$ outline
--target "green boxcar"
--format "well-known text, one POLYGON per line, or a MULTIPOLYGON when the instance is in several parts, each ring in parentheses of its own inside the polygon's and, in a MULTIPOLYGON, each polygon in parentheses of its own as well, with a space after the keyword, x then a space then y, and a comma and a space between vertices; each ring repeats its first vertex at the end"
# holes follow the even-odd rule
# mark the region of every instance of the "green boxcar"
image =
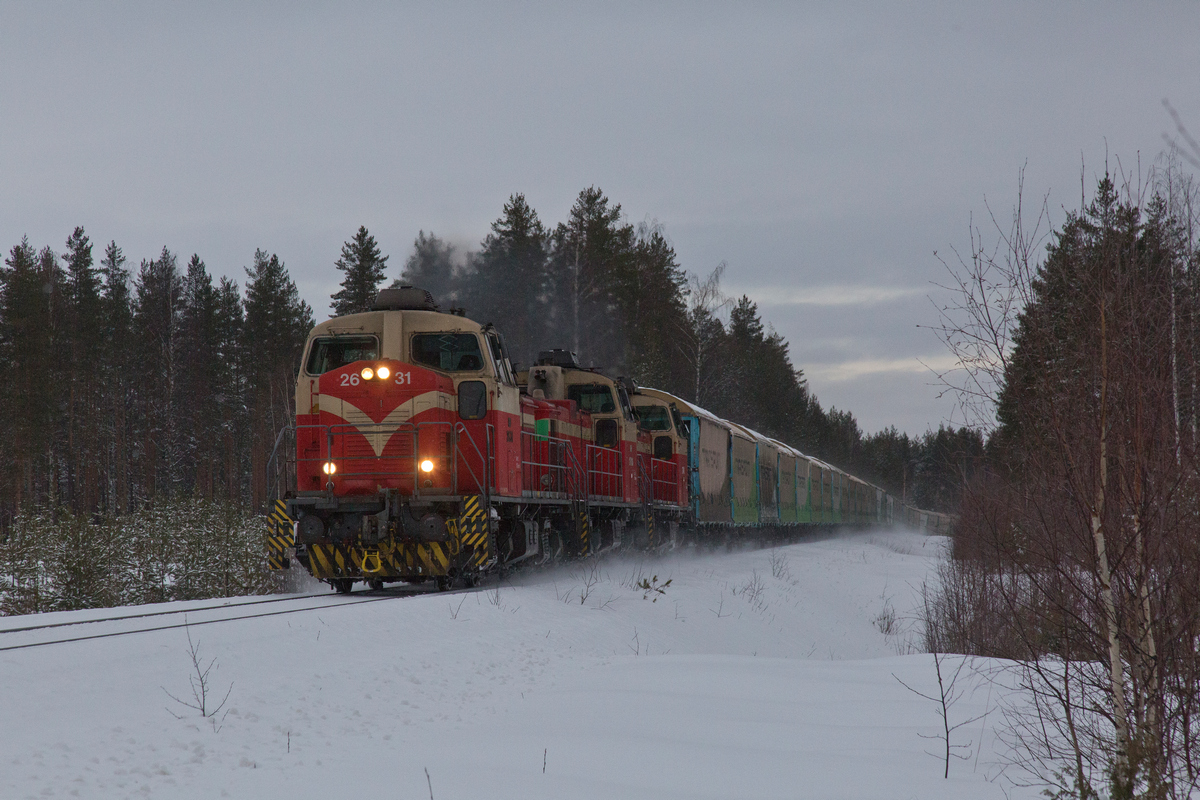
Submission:
POLYGON ((732 514, 734 523, 746 525, 757 524, 760 518, 757 445, 753 437, 738 425, 731 429, 730 446, 731 483, 732 487, 732 514))
POLYGON ((784 524, 794 524, 799 522, 800 502, 800 495, 798 485, 799 470, 798 465, 800 455, 797 451, 783 443, 776 440, 771 440, 779 452, 777 457, 779 521, 784 524))
POLYGON ((793 524, 797 522, 796 483, 795 457, 787 452, 780 452, 778 457, 779 461, 778 473, 779 477, 779 519, 781 523, 793 524))
POLYGON ((801 455, 797 460, 797 482, 798 496, 797 521, 801 523, 810 523, 814 521, 813 514, 813 500, 811 475, 812 465, 810 459, 801 455))

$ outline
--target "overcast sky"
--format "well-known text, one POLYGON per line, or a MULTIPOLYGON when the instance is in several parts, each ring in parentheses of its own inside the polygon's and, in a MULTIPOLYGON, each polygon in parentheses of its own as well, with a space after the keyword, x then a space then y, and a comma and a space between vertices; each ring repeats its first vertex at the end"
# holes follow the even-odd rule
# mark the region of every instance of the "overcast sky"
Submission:
POLYGON ((928 330, 942 268, 933 253, 967 248, 970 215, 1009 214, 1024 165, 1027 199, 1047 193, 1056 222, 1079 203, 1081 168, 1090 189, 1107 163, 1145 172, 1175 129, 1161 102, 1167 97, 1195 132, 1200 131, 1200 3, 645 4, 65 3, 0 1, 0 244, 6 252, 23 237, 60 252, 74 225, 83 225, 97 247, 115 239, 134 264, 167 247, 185 259, 198 252, 212 273, 238 279, 258 247, 281 256, 320 321, 342 275, 333 266, 343 243, 363 224, 378 238, 396 277, 420 229, 473 248, 512 192, 522 192, 548 225, 561 221, 581 188, 597 185, 634 221, 661 222, 685 269, 704 274, 726 261, 725 289, 757 299, 764 319, 790 341, 794 360, 823 404, 853 411, 867 433, 892 424, 915 435, 948 419, 952 409, 919 362, 943 364, 947 356, 928 330))

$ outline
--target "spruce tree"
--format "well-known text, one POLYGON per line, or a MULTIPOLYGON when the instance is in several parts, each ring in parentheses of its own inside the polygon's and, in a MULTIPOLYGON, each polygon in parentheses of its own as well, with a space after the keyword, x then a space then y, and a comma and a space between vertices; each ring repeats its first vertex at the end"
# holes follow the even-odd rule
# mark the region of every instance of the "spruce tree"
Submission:
POLYGON ((212 499, 214 487, 214 464, 218 435, 218 417, 215 394, 219 355, 216 349, 217 325, 217 295, 204 262, 194 253, 183 279, 182 298, 182 346, 180 356, 182 370, 177 406, 180 410, 181 436, 185 465, 181 490, 212 499))
POLYGON ((357 313, 369 310, 376 295, 379 284, 385 280, 385 266, 389 256, 382 256, 374 238, 364 226, 360 226, 354 237, 343 244, 341 255, 334 265, 345 274, 340 290, 332 296, 331 307, 335 316, 357 313))
POLYGON ((248 487, 248 437, 249 425, 245 414, 247 361, 243 356, 244 311, 238 284, 227 277, 223 277, 216 291, 216 333, 214 346, 217 366, 214 389, 219 424, 220 472, 216 482, 226 499, 249 502, 248 487))
POLYGON ((631 296, 638 291, 636 274, 632 267, 634 228, 621 222, 621 205, 611 203, 599 188, 590 187, 580 192, 567 221, 558 225, 552 237, 551 270, 557 307, 555 314, 557 329, 567 334, 566 346, 576 351, 584 362, 624 369, 625 363, 624 312, 629 308, 631 296))
POLYGON ((437 302, 444 308, 463 300, 460 295, 455 273, 455 248, 432 233, 426 234, 422 229, 414 241, 413 252, 406 261, 399 280, 392 283, 393 287, 406 284, 416 286, 429 291, 437 302))
POLYGON ((265 474, 267 462, 279 431, 294 421, 295 378, 301 352, 309 331, 314 325, 311 308, 299 298, 298 290, 278 256, 259 249, 255 254, 253 267, 248 268, 242 348, 247 380, 247 401, 250 423, 251 473, 252 499, 255 506, 260 506, 267 498, 268 487, 265 474))
POLYGON ((494 321, 500 325, 512 356, 526 364, 531 364, 538 349, 546 347, 547 281, 548 235, 536 212, 527 203, 522 194, 513 194, 504 205, 502 216, 491 224, 492 232, 483 241, 481 250, 475 259, 475 276, 472 297, 467 300, 474 315, 481 321, 494 321))
POLYGON ((624 299, 629 368, 640 382, 680 394, 688 390, 690 384, 687 364, 679 356, 679 336, 688 329, 687 310, 684 293, 687 278, 677 262, 676 253, 657 224, 639 224, 631 263, 637 287, 624 299))

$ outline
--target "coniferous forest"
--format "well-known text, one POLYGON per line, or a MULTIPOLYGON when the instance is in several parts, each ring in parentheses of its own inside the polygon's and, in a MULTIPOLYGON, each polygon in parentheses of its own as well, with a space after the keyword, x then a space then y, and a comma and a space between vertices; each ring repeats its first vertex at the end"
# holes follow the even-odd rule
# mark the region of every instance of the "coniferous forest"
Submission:
MULTIPOLYGON (((241 279, 214 276, 198 253, 186 258, 167 249, 134 265, 114 240, 102 246, 77 226, 59 249, 24 239, 10 247, 0 274, 0 361, 8 368, 0 389, 9 422, 0 429, 0 452, 10 477, 0 485, 0 558, 5 559, 0 594, 6 611, 28 611, 258 591, 271 582, 243 558, 227 564, 233 538, 250 554, 264 532, 257 516, 271 499, 266 467, 280 431, 289 424, 299 352, 316 317, 277 256, 258 249, 241 279), (133 554, 154 552, 152 570, 133 554)), ((660 225, 627 223, 620 206, 593 187, 581 191, 566 220, 548 226, 520 194, 512 195, 475 252, 460 252, 432 232, 420 231, 399 270, 363 226, 345 242, 331 273, 340 272, 340 289, 330 297, 330 315, 366 309, 378 288, 395 281, 429 289, 443 308, 460 307, 476 321, 497 323, 517 361, 528 366, 542 348, 565 347, 578 352, 581 362, 671 392, 860 475, 921 507, 950 511, 984 451, 979 433, 945 428, 914 438, 891 429, 865 437, 850 411, 822 408, 789 355, 788 343, 770 328, 749 298, 731 299, 721 293, 722 264, 706 276, 686 273, 660 225)))

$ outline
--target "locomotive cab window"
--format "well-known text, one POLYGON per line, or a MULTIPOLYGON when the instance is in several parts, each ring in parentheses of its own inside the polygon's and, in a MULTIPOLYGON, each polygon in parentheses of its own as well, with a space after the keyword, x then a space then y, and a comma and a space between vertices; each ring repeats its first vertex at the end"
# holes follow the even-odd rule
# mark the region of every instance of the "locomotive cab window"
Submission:
POLYGON ((610 387, 603 384, 586 384, 568 386, 568 399, 575 401, 578 405, 580 410, 590 413, 610 413, 615 411, 616 407, 610 387))
POLYGON ((653 457, 662 460, 670 460, 674 454, 673 443, 670 436, 656 436, 653 441, 653 457))
POLYGON ((616 448, 619 443, 619 433, 616 419, 604 419, 596 421, 595 426, 594 439, 597 446, 608 448, 616 448))
POLYGON ((462 381, 458 388, 458 410, 460 418, 467 420, 477 420, 484 419, 487 414, 487 386, 481 381, 462 381))
POLYGON ((315 339, 312 345, 305 369, 309 375, 320 375, 359 360, 374 360, 379 358, 379 348, 377 339, 372 336, 340 336, 338 337, 323 337, 315 339))
POLYGON ((451 372, 460 371, 477 371, 483 369, 484 362, 477 337, 470 333, 432 333, 414 335, 412 339, 411 356, 413 363, 431 367, 438 370, 451 372))

